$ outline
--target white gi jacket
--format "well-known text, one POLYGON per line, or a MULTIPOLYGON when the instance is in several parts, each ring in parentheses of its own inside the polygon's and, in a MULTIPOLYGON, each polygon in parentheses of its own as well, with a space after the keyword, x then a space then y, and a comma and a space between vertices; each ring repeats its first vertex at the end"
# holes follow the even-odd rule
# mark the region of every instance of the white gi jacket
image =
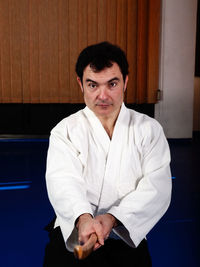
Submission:
POLYGON ((123 225, 115 228, 114 232, 118 235, 127 243, 136 248, 166 211, 169 205, 171 197, 171 175, 169 166, 170 160, 170 154, 167 142, 163 132, 162 128, 157 121, 145 115, 126 108, 123 103, 116 123, 111 141, 97 116, 87 107, 61 121, 51 132, 49 150, 48 149, 46 179, 49 198, 57 216, 56 226, 60 226, 68 250, 72 251, 75 244, 77 244, 77 231, 74 225, 77 218, 84 213, 89 213, 95 216, 100 214, 109 213, 113 214, 123 225))

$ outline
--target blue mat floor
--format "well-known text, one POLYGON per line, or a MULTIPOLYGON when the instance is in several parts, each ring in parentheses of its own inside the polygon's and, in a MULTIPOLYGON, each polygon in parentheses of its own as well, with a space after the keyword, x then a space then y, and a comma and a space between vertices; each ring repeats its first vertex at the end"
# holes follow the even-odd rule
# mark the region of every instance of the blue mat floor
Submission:
MULTIPOLYGON (((53 218, 54 214, 52 209, 48 200, 45 183, 45 177, 46 157, 48 145, 48 139, 27 139, 9 140, 1 139, 0 144, 0 216, 0 267, 11 267, 15 266, 26 267, 38 267, 42 266, 45 246, 48 241, 48 236, 43 227, 53 218)), ((198 139, 178 141, 169 140, 172 157, 172 172, 173 192, 171 206, 164 216, 148 235, 148 241, 153 263, 153 267, 195 267, 200 266, 198 258, 199 253, 200 219, 199 213, 200 209, 200 177, 199 173, 200 157, 200 141, 198 139)))

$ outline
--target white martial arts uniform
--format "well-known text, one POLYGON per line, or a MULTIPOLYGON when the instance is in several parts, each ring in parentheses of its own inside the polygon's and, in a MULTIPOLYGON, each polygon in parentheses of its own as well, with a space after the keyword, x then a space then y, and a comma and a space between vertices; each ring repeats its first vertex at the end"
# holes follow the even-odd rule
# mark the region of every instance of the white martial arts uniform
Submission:
POLYGON ((137 246, 145 237, 166 211, 169 205, 171 197, 171 175, 169 166, 170 160, 170 154, 167 142, 163 132, 162 128, 157 121, 145 115, 126 108, 123 103, 119 115, 115 125, 113 135, 111 140, 96 115, 87 107, 61 121, 51 132, 47 161, 46 179, 49 198, 57 216, 56 226, 60 226, 68 250, 72 251, 75 244, 77 244, 77 231, 74 224, 77 218, 84 213, 89 213, 95 216, 99 214, 110 213, 114 215, 123 225, 115 228, 114 232, 118 235, 127 243, 131 246, 137 246))

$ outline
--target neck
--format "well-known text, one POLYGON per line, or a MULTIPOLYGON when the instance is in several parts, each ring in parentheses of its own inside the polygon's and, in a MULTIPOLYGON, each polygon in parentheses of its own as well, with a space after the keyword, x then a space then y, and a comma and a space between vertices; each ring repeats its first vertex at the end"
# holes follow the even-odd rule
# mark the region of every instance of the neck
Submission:
POLYGON ((112 135, 113 133, 116 120, 114 122, 109 120, 107 121, 103 120, 103 122, 100 118, 100 120, 105 130, 110 138, 111 139, 112 139, 112 135))
POLYGON ((110 138, 111 139, 112 139, 112 135, 114 130, 115 124, 119 114, 120 110, 118 112, 109 116, 105 117, 104 116, 100 117, 99 118, 99 119, 108 135, 110 138))

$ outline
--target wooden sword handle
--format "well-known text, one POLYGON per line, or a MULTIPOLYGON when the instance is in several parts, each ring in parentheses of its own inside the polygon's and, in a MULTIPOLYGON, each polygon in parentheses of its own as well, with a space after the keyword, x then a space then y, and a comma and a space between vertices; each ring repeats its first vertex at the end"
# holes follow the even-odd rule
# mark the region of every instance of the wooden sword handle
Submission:
POLYGON ((74 254, 77 259, 82 260, 80 259, 85 259, 93 250, 94 246, 97 241, 97 236, 94 232, 90 237, 88 241, 83 245, 78 245, 74 247, 74 254))

